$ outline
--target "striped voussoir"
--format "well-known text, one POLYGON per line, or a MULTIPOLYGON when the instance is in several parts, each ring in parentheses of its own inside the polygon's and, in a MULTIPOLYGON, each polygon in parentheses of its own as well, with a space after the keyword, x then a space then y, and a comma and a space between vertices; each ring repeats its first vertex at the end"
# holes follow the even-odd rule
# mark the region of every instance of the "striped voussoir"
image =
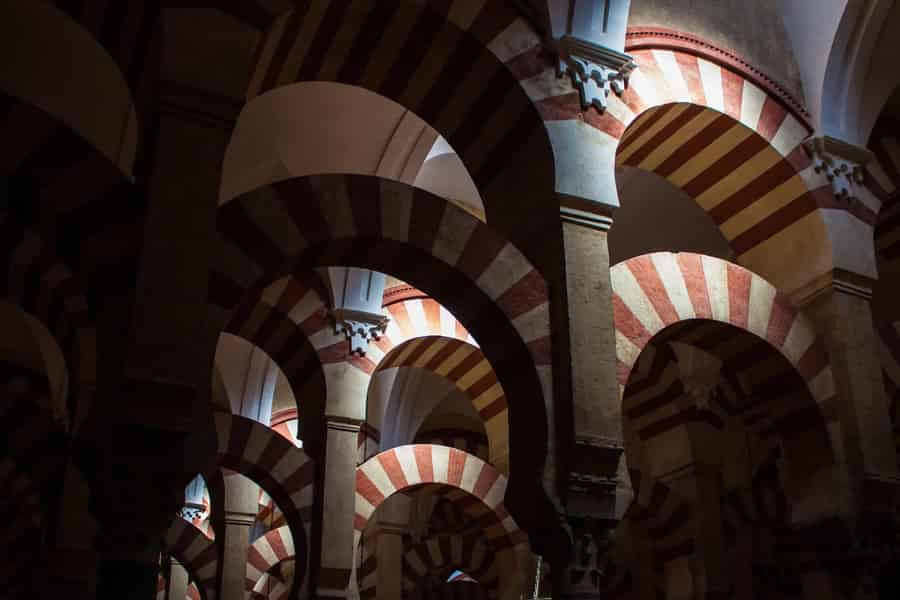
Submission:
POLYGON ((302 557, 297 563, 294 587, 300 588, 308 561, 307 542, 310 533, 314 477, 314 464, 301 449, 296 447, 277 433, 255 421, 234 415, 218 412, 215 417, 219 444, 218 449, 219 466, 233 470, 246 476, 263 488, 283 512, 292 537, 297 554, 302 557))
POLYGON ((194 581, 189 583, 186 596, 187 600, 203 600, 198 587, 194 581))
POLYGON ((264 490, 260 489, 259 506, 259 510, 256 518, 258 523, 262 523, 267 530, 276 529, 286 524, 285 516, 277 505, 268 494, 264 490))
POLYGON ((280 562, 295 559, 295 553, 293 541, 289 528, 284 526, 268 532, 253 542, 249 549, 246 570, 245 587, 249 597, 255 589, 261 578, 280 562))
POLYGON ((403 555, 403 598, 414 598, 417 587, 421 580, 434 575, 441 576, 445 579, 456 570, 464 572, 466 576, 478 582, 487 591, 487 598, 495 599, 499 597, 499 576, 493 551, 478 535, 461 536, 457 534, 434 536, 410 547, 403 555))
POLYGON ((866 187, 882 202, 875 230, 875 244, 879 259, 887 264, 893 264, 900 256, 900 189, 900 123, 895 120, 882 118, 876 124, 869 142, 869 149, 874 153, 874 159, 866 167, 866 187))
POLYGON ((508 470, 509 438, 508 411, 507 399, 502 386, 489 361, 478 347, 456 339, 438 336, 415 338, 391 350, 379 364, 378 370, 397 368, 415 368, 428 370, 447 379, 468 396, 473 406, 483 421, 490 444, 492 462, 502 470, 508 470))
POLYGON ((280 86, 305 80, 332 81, 363 87, 399 103, 435 128, 455 149, 483 194, 486 206, 502 199, 503 189, 487 189, 498 174, 513 165, 516 152, 537 136, 541 141, 539 160, 532 170, 518 172, 520 177, 533 177, 539 186, 553 181, 553 156, 544 126, 510 60, 526 48, 534 48, 540 39, 509 3, 474 0, 431 1, 419 3, 364 0, 337 2, 314 0, 277 19, 258 49, 258 62, 248 90, 248 99, 280 86))
POLYGON ((665 563, 693 553, 695 544, 692 524, 693 514, 692 507, 666 485, 643 471, 629 468, 634 497, 624 517, 636 523, 642 528, 653 545, 654 564, 657 571, 662 570, 665 563))
MULTIPOLYGON (((697 254, 660 252, 636 257, 615 265, 611 270, 619 385, 621 391, 628 382, 630 373, 641 352, 650 340, 664 329, 679 322, 694 319, 717 321, 746 331, 764 340, 784 356, 804 380, 812 396, 820 407, 826 406, 835 393, 832 371, 824 346, 808 319, 793 307, 787 298, 761 277, 744 268, 720 259, 697 254)), ((835 416, 826 412, 825 419, 831 419, 835 416)))
POLYGON ((355 536, 357 543, 369 520, 382 502, 394 493, 423 484, 440 484, 456 488, 472 496, 485 506, 499 522, 505 536, 514 537, 520 530, 502 504, 507 484, 506 477, 490 465, 478 458, 456 449, 438 445, 413 444, 402 446, 380 453, 358 467, 356 477, 356 499, 355 536))
POLYGON ((900 322, 895 322, 884 326, 879 329, 881 363, 884 383, 890 404, 890 414, 895 444, 899 457, 900 455, 900 322))
POLYGON ((489 461, 489 451, 488 440, 485 435, 465 429, 435 429, 420 433, 416 435, 415 443, 432 444, 439 444, 459 449, 475 456, 485 461, 489 461))
POLYGON ((386 315, 390 318, 384 335, 374 342, 367 351, 367 356, 377 367, 381 366, 388 354, 399 346, 417 338, 435 336, 462 341, 474 346, 478 346, 476 341, 450 311, 432 298, 415 298, 408 300, 391 303, 384 308, 386 315))
POLYGON ((291 589, 289 585, 286 584, 270 574, 266 573, 258 581, 255 588, 250 593, 249 600, 288 600, 291 589))
POLYGON ((121 170, 87 141, 63 122, 37 108, 0 92, 0 125, 16 142, 16 150, 5 154, 0 166, 0 176, 7 177, 6 204, 0 210, 9 212, 26 227, 33 228, 46 240, 53 240, 52 253, 88 282, 86 286, 107 284, 103 277, 121 276, 134 268, 143 234, 145 203, 121 170))
POLYGON ((167 580, 160 574, 157 579, 157 587, 156 600, 166 600, 166 594, 167 580))
POLYGON ((214 542, 205 536, 204 533, 180 517, 176 517, 168 530, 165 538, 166 550, 184 566, 192 581, 196 582, 203 600, 215 600, 217 596, 217 580, 219 568, 219 550, 214 542))

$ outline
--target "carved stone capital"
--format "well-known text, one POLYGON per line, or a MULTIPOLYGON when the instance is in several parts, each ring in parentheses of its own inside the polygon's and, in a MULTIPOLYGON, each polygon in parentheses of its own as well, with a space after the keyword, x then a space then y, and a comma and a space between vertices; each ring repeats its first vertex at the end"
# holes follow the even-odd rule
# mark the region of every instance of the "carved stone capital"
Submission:
POLYGON ((803 144, 805 150, 812 161, 815 172, 823 176, 831 183, 835 198, 844 202, 859 201, 864 185, 864 166, 872 160, 872 153, 867 150, 828 136, 808 138, 803 144))
POLYGON ((557 579, 561 590, 561 597, 566 600, 575 599, 600 599, 608 586, 610 576, 616 571, 611 558, 615 541, 614 534, 615 523, 610 521, 576 517, 569 517, 567 520, 572 532, 572 544, 567 563, 563 571, 557 579))
POLYGON ((344 308, 336 308, 331 311, 336 333, 346 335, 350 344, 350 354, 355 353, 364 357, 369 343, 379 339, 386 331, 389 318, 383 314, 379 314, 344 308))
POLYGON ((570 77, 574 87, 578 90, 583 110, 593 106, 601 113, 605 112, 610 90, 621 96, 627 86, 630 74, 637 66, 630 56, 571 35, 565 35, 559 39, 556 45, 559 58, 559 73, 570 77))

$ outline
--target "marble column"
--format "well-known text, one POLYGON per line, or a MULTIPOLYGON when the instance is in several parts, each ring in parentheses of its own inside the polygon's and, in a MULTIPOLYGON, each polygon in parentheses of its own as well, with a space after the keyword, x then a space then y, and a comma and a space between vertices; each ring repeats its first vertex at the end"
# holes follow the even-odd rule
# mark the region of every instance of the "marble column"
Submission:
POLYGON ((245 596, 246 567, 250 542, 250 530, 254 523, 258 509, 259 488, 255 483, 243 476, 236 474, 230 474, 225 476, 225 513, 223 521, 225 525, 224 540, 225 545, 222 576, 222 600, 243 600, 245 596))

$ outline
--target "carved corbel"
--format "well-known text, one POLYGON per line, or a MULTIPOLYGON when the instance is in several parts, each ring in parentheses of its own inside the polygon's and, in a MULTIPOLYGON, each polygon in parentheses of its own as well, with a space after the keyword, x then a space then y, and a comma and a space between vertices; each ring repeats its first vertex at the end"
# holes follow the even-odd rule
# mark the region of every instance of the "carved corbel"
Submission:
POLYGON ((812 161, 813 167, 816 173, 824 176, 832 186, 835 198, 846 203, 861 200, 859 196, 865 180, 864 167, 872 158, 871 152, 867 150, 828 136, 807 138, 803 143, 804 149, 812 161))
POLYGON ((338 308, 331 311, 331 317, 334 322, 335 332, 346 336, 350 344, 350 355, 355 353, 364 357, 369 343, 377 340, 385 334, 389 318, 384 315, 343 308, 338 308))
POLYGON ((578 90, 583 110, 593 106, 601 113, 606 111, 610 91, 620 96, 627 87, 630 74, 637 66, 630 56, 570 35, 565 35, 556 44, 559 61, 558 69, 560 76, 567 75, 571 78, 573 86, 578 90))

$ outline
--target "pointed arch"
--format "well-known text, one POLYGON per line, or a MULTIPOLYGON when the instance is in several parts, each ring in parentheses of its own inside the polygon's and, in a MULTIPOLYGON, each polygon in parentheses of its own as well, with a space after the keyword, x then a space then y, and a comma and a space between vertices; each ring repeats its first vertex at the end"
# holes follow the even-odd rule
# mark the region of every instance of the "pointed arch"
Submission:
POLYGON ((221 205, 218 215, 219 248, 210 278, 210 313, 218 323, 226 323, 246 296, 255 294, 287 273, 317 266, 341 264, 388 272, 422 289, 447 307, 478 338, 508 396, 515 399, 515 410, 510 411, 512 482, 529 490, 512 498, 520 520, 549 522, 551 505, 540 485, 549 435, 546 415, 554 409, 551 398, 552 376, 548 289, 543 277, 512 243, 478 220, 444 200, 401 183, 369 176, 327 175, 298 178, 270 185, 221 205))

